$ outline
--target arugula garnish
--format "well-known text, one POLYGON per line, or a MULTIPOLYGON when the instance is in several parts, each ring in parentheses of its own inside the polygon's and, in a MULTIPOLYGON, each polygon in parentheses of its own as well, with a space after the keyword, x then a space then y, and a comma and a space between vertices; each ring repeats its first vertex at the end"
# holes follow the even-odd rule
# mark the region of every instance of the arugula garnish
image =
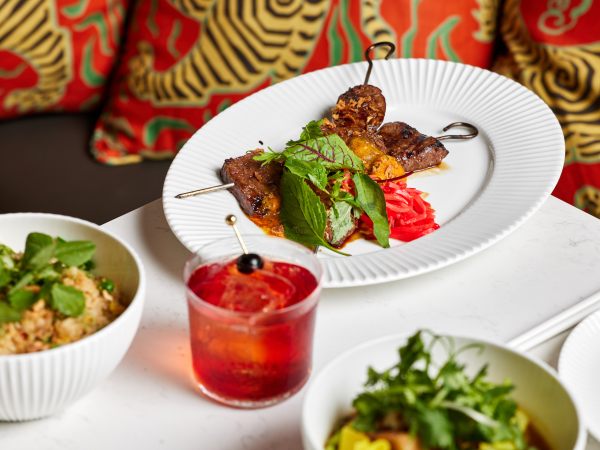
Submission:
POLYGON ((472 448, 467 445, 478 442, 510 442, 515 450, 527 450, 523 430, 517 418, 517 405, 509 396, 514 387, 509 381, 497 385, 487 380, 487 366, 482 367, 474 377, 469 377, 465 371, 465 365, 457 361, 457 356, 464 351, 478 346, 469 346, 455 350, 453 340, 433 335, 427 347, 423 338, 423 332, 419 331, 408 339, 407 343, 399 349, 399 362, 381 373, 369 366, 367 374, 366 389, 354 399, 353 404, 357 414, 352 423, 353 428, 362 432, 373 432, 377 430, 378 423, 391 414, 400 416, 400 421, 408 431, 419 438, 424 448, 434 448, 442 450, 457 450, 461 448, 472 448), (448 359, 438 367, 433 364, 432 351, 436 345, 443 345, 448 353, 448 359))
POLYGON ((55 238, 42 233, 30 233, 26 239, 25 250, 21 258, 7 246, 0 244, 0 324, 20 320, 22 312, 30 307, 40 299, 44 299, 47 305, 66 316, 72 317, 80 315, 85 308, 85 297, 82 291, 73 287, 62 284, 60 280, 60 273, 64 268, 72 266, 79 267, 85 270, 89 267, 96 248, 95 244, 89 241, 66 241, 59 237, 55 238))

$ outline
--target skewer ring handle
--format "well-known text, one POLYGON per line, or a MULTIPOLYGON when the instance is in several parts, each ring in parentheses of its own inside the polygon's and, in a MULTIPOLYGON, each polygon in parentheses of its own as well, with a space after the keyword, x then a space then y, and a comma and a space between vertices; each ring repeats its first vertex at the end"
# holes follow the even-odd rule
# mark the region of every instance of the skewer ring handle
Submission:
POLYGON ((371 51, 379 47, 387 47, 389 48, 388 52, 384 58, 386 61, 394 53, 396 48, 395 44, 389 41, 381 41, 373 44, 368 47, 365 51, 365 58, 368 64, 368 67, 363 85, 367 85, 372 71, 373 65, 373 61, 371 57, 371 51))
POLYGON ((435 138, 440 141, 449 139, 466 140, 474 138, 479 134, 478 128, 469 123, 465 122, 455 122, 450 124, 443 128, 443 131, 447 131, 452 128, 461 127, 469 129, 471 132, 467 134, 445 135, 439 136, 435 138))

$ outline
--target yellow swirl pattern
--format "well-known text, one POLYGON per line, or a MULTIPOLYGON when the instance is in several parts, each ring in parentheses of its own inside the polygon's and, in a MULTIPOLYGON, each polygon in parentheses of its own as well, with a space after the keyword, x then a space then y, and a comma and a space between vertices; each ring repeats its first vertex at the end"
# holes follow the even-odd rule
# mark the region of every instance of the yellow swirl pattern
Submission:
POLYGON ((138 97, 159 106, 205 105, 213 93, 240 93, 256 87, 270 77, 274 82, 292 77, 300 73, 308 60, 323 26, 330 4, 330 0, 252 0, 241 2, 234 0, 171 0, 171 5, 201 23, 202 30, 195 46, 169 69, 161 71, 154 70, 154 52, 149 42, 138 43, 138 54, 130 61, 128 83, 130 90, 138 97))
POLYGON ((600 42, 575 46, 559 46, 536 43, 530 36, 520 14, 519 0, 506 0, 500 32, 509 50, 508 54, 497 59, 494 70, 518 81, 534 91, 551 107, 561 124, 565 135, 567 152, 565 161, 592 164, 600 162, 600 42))
POLYGON ((31 88, 16 89, 10 92, 4 99, 4 108, 9 109, 15 108, 20 112, 27 112, 35 110, 42 110, 58 103, 63 96, 68 83, 72 78, 72 56, 70 50, 68 31, 60 27, 56 19, 55 2, 51 0, 2 0, 0 4, 0 50, 10 51, 18 55, 24 60, 36 71, 38 78, 36 86, 31 88))

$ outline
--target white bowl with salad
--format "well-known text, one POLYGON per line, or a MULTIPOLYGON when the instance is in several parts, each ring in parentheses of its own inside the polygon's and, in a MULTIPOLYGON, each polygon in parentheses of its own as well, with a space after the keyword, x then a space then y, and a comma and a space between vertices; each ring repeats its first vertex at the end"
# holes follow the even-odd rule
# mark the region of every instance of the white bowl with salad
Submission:
POLYGON ((21 421, 45 417, 63 409, 90 391, 113 371, 128 349, 139 325, 145 294, 145 277, 142 263, 134 251, 122 240, 92 223, 66 216, 38 213, 0 214, 0 421, 21 421))
POLYGON ((433 334, 427 331, 419 331, 413 335, 390 336, 363 344, 339 356, 318 374, 308 388, 303 407, 302 426, 304 449, 309 450, 584 450, 586 442, 586 433, 579 410, 573 398, 550 367, 500 344, 463 337, 433 334))

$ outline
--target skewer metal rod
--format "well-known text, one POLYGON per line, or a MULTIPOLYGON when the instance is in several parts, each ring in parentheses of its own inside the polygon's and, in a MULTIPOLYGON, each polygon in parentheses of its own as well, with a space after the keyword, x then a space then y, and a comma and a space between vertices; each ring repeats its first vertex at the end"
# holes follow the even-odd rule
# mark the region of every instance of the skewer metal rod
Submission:
POLYGON ((235 183, 228 183, 226 184, 218 185, 210 187, 195 190, 183 193, 178 194, 174 197, 180 199, 187 198, 212 192, 227 189, 234 187, 235 183))

